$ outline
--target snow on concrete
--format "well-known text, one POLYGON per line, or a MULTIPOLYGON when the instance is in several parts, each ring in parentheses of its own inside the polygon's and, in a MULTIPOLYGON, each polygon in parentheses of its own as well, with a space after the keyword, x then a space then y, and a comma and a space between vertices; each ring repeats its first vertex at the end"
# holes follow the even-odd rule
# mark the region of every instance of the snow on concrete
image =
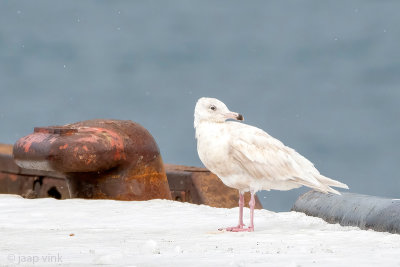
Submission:
MULTIPOLYGON (((221 226, 232 226, 237 223, 238 208, 227 209, 163 200, 156 200, 137 202, 74 199, 70 200, 40 199, 31 200, 12 195, 0 195, 0 266, 52 266, 57 264, 63 266, 266 266, 400 266, 400 235, 360 230, 358 228, 329 224, 318 218, 311 217, 295 212, 283 212, 277 213, 266 210, 255 210, 255 232, 234 233, 216 231, 221 226)), ((249 209, 245 209, 245 224, 248 220, 249 209)))

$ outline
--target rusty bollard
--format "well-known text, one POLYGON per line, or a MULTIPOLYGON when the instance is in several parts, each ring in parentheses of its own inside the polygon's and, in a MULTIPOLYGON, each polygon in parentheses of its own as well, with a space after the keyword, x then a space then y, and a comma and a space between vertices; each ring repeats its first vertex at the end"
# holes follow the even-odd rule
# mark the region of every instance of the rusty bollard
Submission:
POLYGON ((171 199, 171 196, 168 183, 159 149, 154 139, 146 129, 140 125, 131 121, 113 120, 90 120, 62 126, 41 127, 35 128, 33 133, 18 140, 13 147, 13 154, 15 162, 21 168, 62 173, 66 177, 70 197, 97 199, 140 200, 145 200, 157 198, 171 199))

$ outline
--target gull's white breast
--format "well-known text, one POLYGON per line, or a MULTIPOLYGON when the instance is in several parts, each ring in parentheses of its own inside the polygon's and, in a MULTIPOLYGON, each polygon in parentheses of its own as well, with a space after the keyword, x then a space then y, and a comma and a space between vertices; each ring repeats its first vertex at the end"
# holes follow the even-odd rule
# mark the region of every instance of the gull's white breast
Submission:
POLYGON ((227 123, 203 123, 196 128, 197 144, 197 148, 199 157, 205 166, 207 168, 221 179, 224 184, 230 187, 235 188, 241 191, 248 191, 252 190, 256 191, 261 190, 263 182, 250 176, 237 162, 231 158, 231 149, 230 145, 231 139, 231 129, 227 123))

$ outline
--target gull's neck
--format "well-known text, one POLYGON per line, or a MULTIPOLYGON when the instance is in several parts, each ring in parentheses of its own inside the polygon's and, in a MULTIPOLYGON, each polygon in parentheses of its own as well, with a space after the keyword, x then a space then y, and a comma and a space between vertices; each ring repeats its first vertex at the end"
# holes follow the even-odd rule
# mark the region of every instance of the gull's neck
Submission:
POLYGON ((199 117, 195 116, 194 117, 194 128, 199 128, 197 127, 201 124, 213 123, 214 125, 214 123, 219 124, 226 122, 224 121, 222 121, 217 119, 213 120, 214 119, 210 119, 204 120, 206 119, 200 119, 199 117))
POLYGON ((200 136, 208 133, 217 127, 221 126, 226 122, 208 121, 209 120, 205 121, 203 120, 197 121, 195 120, 194 124, 196 135, 196 139, 199 139, 200 136))

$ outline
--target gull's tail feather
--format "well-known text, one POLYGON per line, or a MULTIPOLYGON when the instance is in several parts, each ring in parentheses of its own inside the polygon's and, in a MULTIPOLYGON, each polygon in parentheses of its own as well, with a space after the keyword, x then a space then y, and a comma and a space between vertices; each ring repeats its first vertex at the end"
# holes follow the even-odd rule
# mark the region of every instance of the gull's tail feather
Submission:
POLYGON ((307 186, 315 190, 319 191, 323 193, 331 193, 339 195, 341 195, 342 194, 338 191, 330 187, 331 186, 343 188, 348 189, 348 186, 345 184, 329 178, 322 175, 320 175, 315 178, 319 182, 317 183, 312 183, 296 176, 293 181, 304 186, 307 186))
POLYGON ((325 193, 333 193, 339 195, 341 195, 342 194, 338 191, 332 188, 331 187, 331 186, 336 187, 348 189, 350 188, 345 184, 327 177, 323 176, 324 175, 319 175, 317 178, 319 182, 323 185, 323 189, 315 188, 316 190, 321 191, 325 193))
POLYGON ((328 186, 326 186, 324 193, 331 193, 335 194, 340 195, 342 194, 338 191, 328 186))
POLYGON ((321 175, 316 178, 321 182, 321 183, 328 186, 332 186, 346 189, 350 189, 349 188, 346 184, 340 182, 324 176, 322 175, 321 175))

